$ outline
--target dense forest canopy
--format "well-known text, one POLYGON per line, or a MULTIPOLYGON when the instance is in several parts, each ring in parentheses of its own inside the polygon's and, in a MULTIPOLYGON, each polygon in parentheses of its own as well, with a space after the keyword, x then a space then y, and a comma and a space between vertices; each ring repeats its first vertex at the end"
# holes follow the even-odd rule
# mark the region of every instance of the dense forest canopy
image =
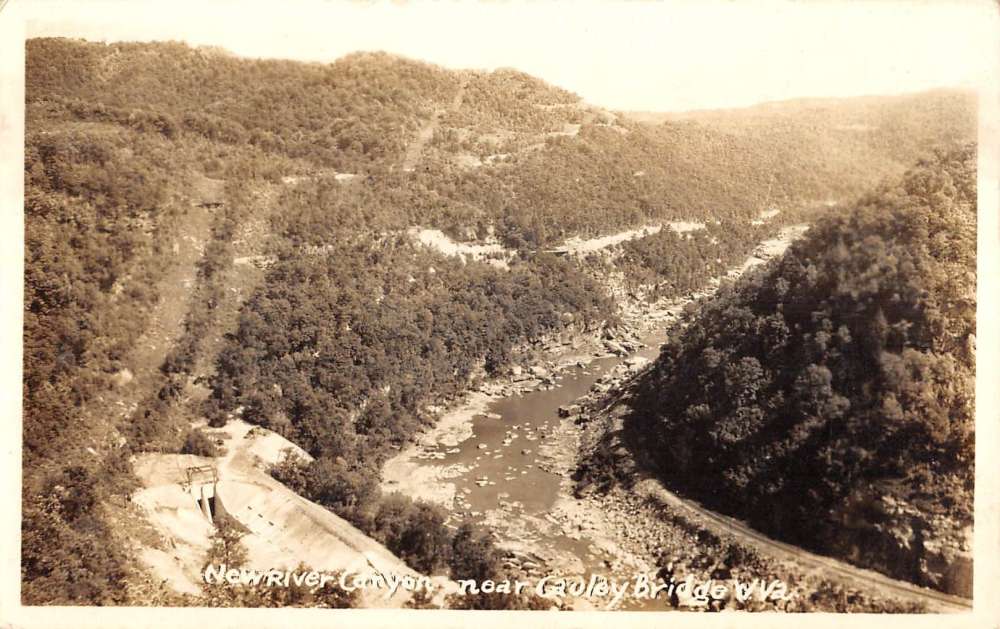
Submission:
POLYGON ((220 356, 219 380, 213 385, 221 408, 246 407, 243 417, 289 435, 317 456, 341 457, 365 467, 365 452, 385 452, 387 444, 404 442, 418 428, 423 406, 465 389, 472 377, 490 374, 507 365, 514 345, 562 329, 567 319, 597 323, 612 313, 599 288, 565 261, 543 253, 504 272, 484 263, 467 263, 413 249, 410 243, 391 240, 378 245, 331 243, 321 255, 282 259, 270 270, 267 283, 245 306, 237 333, 220 356))
POLYGON ((514 70, 455 72, 381 53, 356 53, 327 64, 245 59, 176 43, 100 44, 69 40, 29 40, 27 72, 29 111, 44 110, 46 118, 123 124, 172 137, 179 133, 206 138, 217 144, 227 170, 254 178, 331 171, 368 174, 365 196, 393 196, 393 206, 378 211, 389 216, 412 207, 426 224, 456 232, 476 221, 496 226, 505 238, 541 245, 573 235, 593 235, 653 218, 751 218, 767 206, 788 209, 858 194, 887 176, 899 174, 932 146, 968 141, 975 133, 975 105, 970 94, 949 92, 845 100, 818 107, 808 102, 765 115, 754 108, 651 126, 582 103, 577 96, 514 70), (400 176, 403 154, 414 136, 437 114, 441 118, 413 176, 400 176), (285 173, 264 155, 285 160, 285 173), (476 167, 455 158, 472 157, 476 167))
POLYGON ((455 77, 440 68, 379 53, 356 53, 329 65, 271 60, 250 60, 175 43, 131 43, 97 44, 73 41, 40 39, 28 41, 27 72, 29 100, 52 100, 71 110, 75 116, 96 119, 116 113, 157 116, 169 127, 189 131, 226 144, 249 144, 270 152, 307 160, 314 165, 345 171, 360 170, 373 163, 398 159, 409 136, 432 110, 448 101, 459 85, 455 77))
MULTIPOLYGON (((919 507, 921 516, 908 524, 946 535, 970 525, 973 506, 976 222, 975 149, 971 146, 920 163, 901 179, 861 198, 854 207, 823 218, 776 263, 736 284, 725 286, 665 346, 655 367, 641 383, 631 428, 670 483, 690 490, 721 509, 749 518, 753 524, 813 547, 840 553, 835 532, 860 501, 869 509, 884 496, 919 507)), ((858 560, 877 564, 885 558, 875 552, 858 560)), ((917 579, 909 566, 897 570, 903 578, 917 579)), ((884 524, 892 518, 864 513, 884 524)))

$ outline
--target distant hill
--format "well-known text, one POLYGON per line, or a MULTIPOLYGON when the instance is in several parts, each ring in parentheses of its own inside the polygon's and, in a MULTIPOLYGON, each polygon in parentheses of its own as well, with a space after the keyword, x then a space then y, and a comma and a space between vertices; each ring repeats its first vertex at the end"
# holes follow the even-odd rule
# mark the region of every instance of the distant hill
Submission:
POLYGON ((551 118, 536 128, 549 130, 542 138, 488 116, 473 133, 468 127, 442 128, 440 146, 450 152, 467 152, 496 166, 463 169, 433 168, 431 178, 455 179, 453 199, 494 215, 499 207, 514 236, 539 243, 575 234, 594 235, 608 229, 656 219, 749 218, 770 207, 786 210, 819 205, 860 194, 886 177, 897 176, 933 147, 954 146, 976 138, 976 104, 969 93, 943 91, 912 95, 784 104, 759 111, 755 109, 674 121, 655 126, 636 123, 626 117, 580 104, 534 105, 551 118))
POLYGON ((822 219, 778 261, 733 286, 725 287, 672 336, 651 372, 638 384, 636 409, 629 427, 667 482, 780 537, 925 585, 971 596, 971 541, 974 440, 973 412, 976 314, 976 148, 969 146, 921 163, 899 180, 861 198, 855 206, 822 219))
POLYGON ((723 112, 698 112, 652 127, 584 103, 577 96, 513 69, 486 72, 455 71, 382 53, 355 53, 329 64, 243 59, 177 43, 103 44, 45 38, 28 42, 27 82, 29 119, 106 122, 207 138, 229 155, 224 161, 231 172, 239 163, 247 175, 277 177, 291 169, 302 174, 322 170, 369 173, 365 197, 389 195, 404 202, 409 217, 456 234, 471 226, 493 224, 506 240, 539 245, 573 235, 594 235, 652 220, 754 216, 768 206, 788 210, 858 194, 887 176, 897 175, 932 147, 970 140, 975 136, 976 106, 971 94, 943 91, 905 96, 791 102, 723 112), (405 151, 424 128, 433 134, 413 174, 399 173, 405 151), (233 161, 234 150, 248 157, 233 161))
POLYGON ((695 122, 731 133, 760 138, 767 134, 797 134, 806 139, 862 143, 904 165, 910 164, 926 152, 945 143, 954 144, 971 139, 970 132, 975 133, 976 106, 974 91, 965 89, 936 89, 918 93, 889 96, 864 96, 840 99, 830 98, 811 98, 769 102, 745 108, 682 112, 670 114, 653 114, 659 123, 695 122), (964 116, 952 115, 964 111, 964 116))

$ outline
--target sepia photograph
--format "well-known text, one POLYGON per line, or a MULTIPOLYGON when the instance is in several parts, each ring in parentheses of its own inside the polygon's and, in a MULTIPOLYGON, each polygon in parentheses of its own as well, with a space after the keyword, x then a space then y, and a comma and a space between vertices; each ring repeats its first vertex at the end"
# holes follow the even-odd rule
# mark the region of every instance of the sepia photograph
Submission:
POLYGON ((5 327, 4 385, 9 421, 3 621, 11 626, 289 626, 645 625, 706 620, 722 612, 730 624, 823 620, 837 626, 876 614, 931 626, 996 626, 997 545, 995 319, 997 229, 998 4, 972 1, 550 2, 209 2, 11 0, 0 8, 3 48, 5 327))

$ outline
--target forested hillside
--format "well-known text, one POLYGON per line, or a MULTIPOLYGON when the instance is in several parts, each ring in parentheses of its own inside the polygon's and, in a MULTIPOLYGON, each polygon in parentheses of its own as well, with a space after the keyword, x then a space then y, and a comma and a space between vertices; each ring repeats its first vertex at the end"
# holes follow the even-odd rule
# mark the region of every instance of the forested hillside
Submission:
POLYGON ((281 260, 269 271, 266 285, 245 305, 238 330, 221 355, 219 375, 214 387, 218 408, 228 410, 242 406, 245 419, 286 433, 315 456, 345 459, 373 473, 378 466, 367 465, 386 452, 388 445, 404 443, 420 425, 423 407, 465 390, 471 379, 492 375, 509 364, 515 344, 561 330, 568 320, 596 326, 614 313, 598 286, 566 262, 546 253, 516 265, 507 273, 483 263, 466 264, 422 251, 407 242, 391 241, 380 243, 329 242, 322 256, 296 256, 281 260))
POLYGON ((355 53, 329 64, 242 59, 217 50, 172 43, 96 43, 59 39, 29 40, 26 69, 24 371, 23 596, 30 604, 148 604, 148 592, 134 586, 139 562, 129 555, 133 454, 148 450, 207 454, 215 448, 189 425, 205 417, 217 425, 238 416, 283 433, 317 457, 313 464, 291 461, 274 473, 289 485, 337 512, 420 570, 483 574, 499 571, 493 547, 469 529, 453 533, 434 509, 377 493, 378 464, 431 418, 426 407, 460 393, 475 380, 503 371, 519 348, 560 332, 614 326, 619 310, 584 263, 545 252, 567 237, 596 235, 670 219, 704 220, 707 229, 684 239, 668 231, 621 246, 620 269, 633 284, 653 284, 665 296, 690 291, 728 265, 786 218, 862 190, 873 178, 896 172, 926 146, 972 138, 975 103, 961 94, 933 106, 935 125, 906 113, 925 104, 925 96, 875 99, 865 109, 864 124, 918 139, 886 145, 855 129, 808 134, 795 124, 773 141, 767 123, 755 130, 690 122, 651 128, 583 103, 571 93, 514 70, 454 71, 381 53, 355 53), (438 228, 460 240, 504 249, 498 259, 463 259, 420 244, 408 230, 438 228), (401 167, 408 148, 433 130, 411 173, 401 167), (784 212, 765 227, 749 225, 760 211, 772 206, 784 212))
POLYGON ((903 95, 891 98, 872 96, 843 99, 814 98, 772 102, 739 109, 698 111, 660 114, 645 121, 670 126, 663 123, 694 123, 709 126, 739 136, 771 143, 782 136, 810 137, 812 144, 818 145, 837 137, 843 141, 866 146, 872 151, 887 155, 902 166, 908 167, 914 154, 932 150, 943 139, 949 142, 964 141, 963 129, 943 114, 966 106, 972 94, 967 91, 938 89, 915 95, 903 95), (933 130, 932 134, 912 133, 915 128, 933 130))
POLYGON ((967 557, 973 506, 976 222, 975 149, 971 146, 920 163, 900 180, 861 198, 855 206, 822 219, 777 262, 736 284, 724 287, 670 338, 654 368, 637 387, 638 401, 629 428, 668 484, 688 491, 720 510, 738 515, 772 534, 922 584, 968 595, 967 557))
POLYGON ((31 85, 30 101, 53 101, 81 120, 123 119, 132 125, 147 117, 166 133, 189 131, 225 145, 255 147, 266 152, 307 160, 311 164, 348 172, 399 158, 409 137, 434 108, 449 100, 459 85, 455 76, 439 68, 382 54, 351 54, 329 65, 273 60, 246 60, 214 50, 192 48, 178 43, 118 43, 106 45, 62 40, 32 40, 28 42, 27 71, 31 85))
MULTIPOLYGON (((560 104, 558 95, 549 96, 549 105, 533 107, 547 117, 542 125, 549 133, 526 138, 494 123, 492 133, 459 127, 451 130, 452 142, 442 144, 453 152, 463 150, 483 158, 491 167, 467 168, 454 174, 455 184, 443 183, 453 199, 484 209, 504 207, 504 213, 495 219, 511 240, 544 243, 575 234, 593 235, 609 229, 657 219, 750 219, 766 208, 788 209, 834 201, 862 193, 886 177, 899 175, 933 146, 955 146, 975 136, 975 109, 971 94, 934 92, 920 95, 839 101, 819 110, 790 106, 782 116, 760 117, 752 110, 735 112, 723 120, 671 121, 653 127, 582 106, 560 104)), ((532 106, 516 101, 511 106, 527 110, 532 106)), ((435 178, 449 170, 434 168, 435 178)))
POLYGON ((884 177, 898 174, 929 148, 969 140, 976 130, 973 96, 954 92, 834 101, 818 108, 806 100, 765 115, 754 109, 648 126, 583 103, 576 96, 517 71, 456 72, 383 54, 353 54, 328 65, 245 59, 177 44, 97 44, 65 40, 33 40, 28 44, 29 108, 43 108, 47 117, 86 121, 113 122, 172 135, 181 131, 211 140, 217 145, 202 158, 207 167, 246 178, 329 172, 365 173, 369 195, 390 195, 399 202, 378 211, 391 219, 401 208, 416 208, 425 223, 459 234, 478 224, 494 224, 506 240, 541 245, 577 234, 593 235, 646 220, 718 217, 751 218, 766 206, 787 209, 839 199, 868 189, 884 177), (413 176, 398 176, 405 147, 435 111, 444 114, 413 176), (271 157, 295 162, 277 166, 271 157))
POLYGON ((114 437, 115 417, 84 415, 84 405, 107 392, 146 325, 148 313, 158 297, 155 288, 165 269, 152 261, 164 255, 184 218, 183 183, 191 154, 161 135, 108 124, 59 127, 42 122, 29 107, 25 168, 24 414, 23 428, 24 448, 22 562, 25 601, 114 603, 127 600, 123 584, 129 570, 120 544, 113 540, 101 505, 107 500, 120 500, 135 486, 128 467, 129 450, 114 437), (93 456, 84 448, 93 444, 107 445, 93 456))

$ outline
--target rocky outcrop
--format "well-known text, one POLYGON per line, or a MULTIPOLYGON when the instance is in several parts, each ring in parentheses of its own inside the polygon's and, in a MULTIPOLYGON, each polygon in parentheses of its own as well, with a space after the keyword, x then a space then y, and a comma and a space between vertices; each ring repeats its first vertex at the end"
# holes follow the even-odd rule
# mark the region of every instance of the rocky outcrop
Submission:
POLYGON ((942 513, 929 513, 898 497, 873 490, 866 492, 858 492, 848 498, 827 522, 817 522, 817 539, 833 554, 847 559, 853 563, 914 583, 967 598, 972 596, 972 523, 960 523, 942 513))

